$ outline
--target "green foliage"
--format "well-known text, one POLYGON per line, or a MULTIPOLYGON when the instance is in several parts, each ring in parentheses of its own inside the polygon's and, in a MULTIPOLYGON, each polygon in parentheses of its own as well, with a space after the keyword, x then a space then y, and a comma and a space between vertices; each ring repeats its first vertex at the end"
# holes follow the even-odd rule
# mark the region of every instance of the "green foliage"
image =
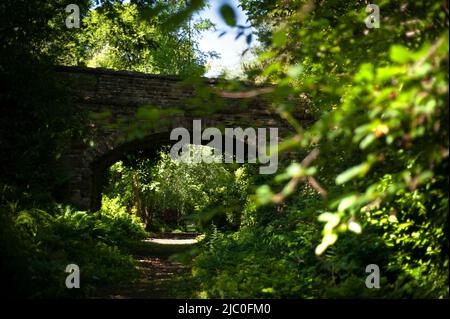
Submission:
POLYGON ((99 216, 104 223, 101 226, 106 235, 105 237, 113 243, 120 243, 129 240, 133 240, 145 238, 146 234, 141 220, 134 214, 128 211, 126 207, 120 205, 120 196, 113 199, 111 199, 104 195, 102 199, 102 204, 99 216))
MULTIPOLYGON (((182 9, 183 3, 179 1, 160 10, 154 9, 135 3, 107 3, 89 11, 83 19, 82 25, 73 42, 66 45, 76 48, 71 56, 62 57, 61 63, 72 65, 79 64, 95 67, 103 67, 117 69, 138 71, 156 74, 170 74, 183 75, 202 74, 204 70, 204 57, 209 53, 202 53, 196 47, 195 38, 200 30, 209 28, 211 24, 206 21, 198 21, 192 27, 188 24, 182 24, 175 30, 168 33, 163 24, 167 17, 182 9)), ((158 1, 153 5, 158 6, 158 1)))
POLYGON ((311 1, 290 1, 288 5, 281 1, 250 1, 241 1, 258 30, 262 44, 260 64, 251 71, 254 80, 273 85, 274 91, 268 97, 278 114, 293 126, 296 135, 280 144, 281 152, 296 151, 304 160, 291 163, 271 180, 261 180, 255 195, 256 214, 247 227, 212 242, 210 249, 198 258, 198 274, 203 278, 206 295, 215 297, 262 296, 263 291, 272 293, 274 297, 373 297, 402 298, 407 297, 448 298, 448 73, 448 17, 442 12, 443 2, 417 1, 404 7, 393 1, 379 2, 382 14, 382 28, 369 30, 363 24, 365 6, 359 3, 326 2, 319 5, 311 1), (381 290, 374 291, 364 288, 365 266, 374 263, 382 269, 381 290), (300 96, 318 120, 312 126, 304 128, 296 119, 296 100, 292 96, 300 96), (293 248, 299 241, 303 265, 283 274, 279 262, 299 251, 293 248), (314 236, 294 235, 294 229, 277 225, 283 221, 292 227, 299 225, 296 218, 307 222, 303 229, 313 232, 314 236), (256 235, 275 224, 279 233, 265 233, 256 239, 243 240, 247 234, 256 235), (271 251, 280 235, 288 248, 271 251), (293 274, 299 278, 298 285, 289 283, 293 274), (266 246, 253 248, 251 243, 265 242, 266 246), (322 241, 315 234, 322 227, 322 241), (268 266, 263 260, 271 260, 274 266, 268 266), (287 285, 280 289, 278 280, 287 285), (410 24, 414 17, 414 29, 410 24))
MULTIPOLYGON (((135 159, 133 164, 125 166, 123 162, 119 162, 110 167, 109 180, 104 192, 111 197, 115 197, 113 201, 125 206, 142 218, 148 228, 155 231, 185 226, 193 224, 201 228, 212 222, 219 223, 221 227, 239 227, 241 208, 247 200, 248 179, 246 173, 246 167, 235 167, 220 163, 206 163, 193 160, 172 160, 167 150, 161 150, 156 161, 135 159)), ((208 147, 190 145, 193 157, 198 157, 212 152, 208 147)))
POLYGON ((130 241, 144 238, 146 234, 140 223, 115 202, 106 200, 101 212, 94 213, 75 211, 69 207, 49 206, 44 210, 36 208, 22 208, 18 203, 6 203, 1 205, 1 234, 0 239, 1 255, 9 258, 2 258, 1 269, 7 280, 5 287, 11 295, 37 298, 60 297, 78 297, 94 295, 98 290, 106 285, 114 285, 135 279, 138 275, 135 260, 125 252, 130 241), (72 262, 80 266, 82 289, 67 289, 65 285, 65 267, 72 262))
MULTIPOLYGON (((370 263, 384 264, 390 252, 383 245, 381 240, 373 233, 364 233, 360 236, 347 234, 324 257, 317 257, 314 252, 314 242, 320 240, 320 225, 314 221, 314 207, 308 212, 300 209, 298 202, 289 202, 289 209, 281 216, 268 208, 247 211, 246 216, 253 216, 253 220, 237 232, 230 234, 212 231, 202 243, 204 251, 195 259, 194 275, 202 282, 203 296, 213 298, 359 298, 392 297, 392 290, 384 286, 387 273, 383 274, 381 291, 365 289, 365 266, 370 263)), ((310 201, 307 205, 315 203, 310 201)))

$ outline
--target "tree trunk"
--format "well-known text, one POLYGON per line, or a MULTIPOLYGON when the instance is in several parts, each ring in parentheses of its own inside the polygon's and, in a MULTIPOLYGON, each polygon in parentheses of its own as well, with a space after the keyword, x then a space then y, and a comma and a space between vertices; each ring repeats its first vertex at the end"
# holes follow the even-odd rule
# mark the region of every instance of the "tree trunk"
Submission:
POLYGON ((142 221, 145 225, 146 228, 147 226, 147 218, 145 210, 143 208, 142 201, 139 189, 139 181, 136 173, 133 173, 132 178, 133 201, 133 203, 136 208, 136 214, 142 221))

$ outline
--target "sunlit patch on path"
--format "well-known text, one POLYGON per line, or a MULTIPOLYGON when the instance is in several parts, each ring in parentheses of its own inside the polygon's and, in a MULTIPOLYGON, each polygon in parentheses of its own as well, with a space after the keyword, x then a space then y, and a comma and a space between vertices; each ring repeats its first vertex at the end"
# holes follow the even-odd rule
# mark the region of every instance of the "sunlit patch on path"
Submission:
POLYGON ((147 238, 149 239, 145 239, 144 242, 148 242, 166 245, 189 245, 194 244, 198 242, 198 240, 194 238, 195 239, 176 239, 156 238, 147 238))

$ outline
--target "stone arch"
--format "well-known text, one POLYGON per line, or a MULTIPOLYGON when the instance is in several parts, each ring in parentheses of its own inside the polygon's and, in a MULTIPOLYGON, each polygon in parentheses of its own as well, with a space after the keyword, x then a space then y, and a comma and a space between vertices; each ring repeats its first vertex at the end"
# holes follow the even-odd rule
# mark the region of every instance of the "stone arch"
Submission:
MULTIPOLYGON (((96 148, 96 156, 90 157, 87 161, 89 169, 85 172, 89 174, 84 177, 85 185, 84 187, 88 190, 85 194, 89 194, 89 209, 95 211, 100 208, 102 190, 105 184, 105 173, 108 168, 115 163, 125 158, 126 155, 132 154, 138 152, 145 152, 145 157, 149 158, 157 156, 160 149, 164 146, 171 146, 178 141, 170 141, 170 131, 166 130, 149 134, 141 139, 136 139, 120 143, 113 147, 111 141, 105 143, 109 146, 96 148), (104 150, 103 153, 98 152, 99 149, 104 150)), ((222 142, 223 148, 219 150, 224 152, 224 147, 229 138, 223 135, 222 142)), ((202 140, 200 145, 207 145, 210 141, 202 140)), ((236 146, 236 140, 233 136, 231 143, 236 146)), ((247 145, 246 141, 242 141, 245 145, 246 151, 250 146, 247 145)), ((247 160, 247 153, 245 153, 244 160, 247 160)), ((190 128, 189 132, 192 136, 193 132, 190 128)))
MULTIPOLYGON (((193 114, 194 105, 192 99, 196 97, 196 88, 185 84, 179 77, 100 69, 73 67, 57 67, 56 76, 65 84, 75 103, 81 113, 109 112, 111 120, 123 119, 134 120, 139 107, 145 105, 152 105, 162 110, 173 107, 182 110, 182 114, 169 116, 168 122, 146 131, 145 137, 140 140, 128 141, 122 130, 106 125, 101 120, 87 119, 85 124, 92 141, 76 140, 70 142, 69 149, 65 157, 65 165, 69 179, 67 186, 67 201, 82 210, 94 209, 98 206, 99 172, 130 148, 154 148, 162 144, 170 144, 169 134, 173 127, 183 127, 191 131, 193 119, 202 119, 202 127, 252 127, 279 128, 280 138, 293 129, 269 109, 265 100, 254 98, 246 101, 246 108, 241 107, 242 100, 231 98, 220 98, 225 107, 214 113, 199 117, 193 114)), ((301 108, 296 117, 302 121, 312 121, 301 108)), ((207 85, 214 86, 219 81, 212 79, 202 79, 207 85)))
POLYGON ((86 187, 89 188, 89 209, 95 211, 100 208, 102 191, 105 184, 105 174, 107 169, 116 162, 123 160, 126 155, 134 153, 138 151, 143 151, 147 153, 147 157, 157 156, 156 155, 161 146, 169 144, 169 132, 160 132, 158 133, 150 134, 142 139, 137 139, 122 143, 113 148, 111 148, 103 154, 99 154, 93 158, 89 165, 90 169, 90 175, 86 181, 86 187))

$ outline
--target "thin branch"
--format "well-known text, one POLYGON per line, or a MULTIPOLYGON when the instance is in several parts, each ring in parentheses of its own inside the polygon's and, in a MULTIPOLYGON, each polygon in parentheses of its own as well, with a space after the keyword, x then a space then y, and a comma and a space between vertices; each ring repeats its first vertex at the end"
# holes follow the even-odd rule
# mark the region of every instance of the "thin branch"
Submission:
POLYGON ((314 161, 318 156, 320 154, 320 150, 317 148, 315 148, 304 158, 300 164, 304 167, 308 167, 312 161, 314 161))
POLYGON ((274 88, 267 87, 267 88, 256 89, 244 92, 236 92, 222 91, 218 91, 217 94, 218 95, 225 98, 229 98, 242 99, 255 97, 264 94, 270 93, 274 91, 274 88))
MULTIPOLYGON (((314 177, 310 176, 304 177, 306 176, 294 176, 289 182, 284 189, 288 188, 286 189, 290 190, 286 193, 290 194, 296 190, 299 183, 307 181, 323 198, 327 197, 327 192, 314 177)), ((314 148, 302 161, 301 166, 305 168, 309 166, 318 156, 320 154, 320 150, 318 148, 314 148)), ((272 202, 276 204, 282 203, 288 195, 283 191, 276 194, 272 197, 272 202)))
POLYGON ((328 194, 327 192, 313 176, 308 176, 308 178, 307 178, 309 183, 322 197, 326 198, 328 194))
POLYGON ((426 55, 420 59, 412 66, 411 71, 415 70, 422 65, 426 61, 432 57, 441 46, 444 40, 443 37, 441 37, 432 45, 426 55))

